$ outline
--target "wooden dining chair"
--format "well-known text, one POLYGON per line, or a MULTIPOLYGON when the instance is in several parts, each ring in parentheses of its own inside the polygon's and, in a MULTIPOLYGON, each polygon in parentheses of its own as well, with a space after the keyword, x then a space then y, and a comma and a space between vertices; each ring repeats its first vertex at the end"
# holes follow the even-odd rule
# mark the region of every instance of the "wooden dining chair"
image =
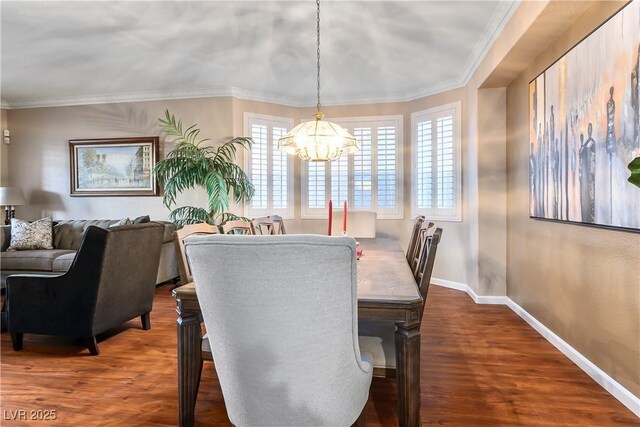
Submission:
POLYGON ((287 234, 286 231, 283 218, 279 215, 272 215, 268 217, 268 218, 272 220, 275 226, 275 234, 278 234, 283 235, 287 234))
POLYGON ((432 236, 435 230, 435 224, 432 222, 423 222, 419 230, 418 235, 411 258, 410 265, 412 271, 414 276, 417 280, 420 269, 420 257, 423 252, 423 248, 425 244, 429 244, 432 236))
POLYGON ((255 218, 253 220, 254 229, 256 232, 256 234, 267 235, 276 235, 276 225, 274 221, 268 216, 263 217, 255 218))
POLYGON ((241 220, 235 220, 229 221, 222 225, 222 234, 231 234, 252 235, 256 234, 254 226, 252 222, 240 219, 241 220))
MULTIPOLYGON (((186 256, 184 241, 187 237, 194 235, 200 235, 219 234, 219 229, 217 226, 205 223, 199 223, 186 225, 174 232, 174 242, 179 259, 178 265, 182 284, 193 286, 193 278, 189 262, 186 256)), ((213 358, 209 341, 206 334, 201 337, 201 359, 207 361, 213 362, 213 358)), ((203 370, 201 365, 200 370, 203 370)))
POLYGON ((411 265, 413 255, 415 251, 416 245, 418 239, 419 231, 425 219, 425 217, 421 215, 416 217, 411 234, 407 250, 406 255, 407 262, 411 265))
POLYGON ((189 283, 193 281, 191 272, 184 248, 184 239, 189 236, 196 234, 219 234, 219 230, 217 226, 205 223, 200 223, 196 224, 192 224, 186 225, 174 232, 174 245, 179 259, 178 262, 179 271, 182 285, 189 283))
MULTIPOLYGON (((396 327, 394 323, 390 322, 364 321, 358 321, 359 345, 362 353, 370 355, 372 359, 374 368, 373 375, 377 377, 396 377, 396 358, 395 337, 396 327)), ((422 249, 419 264, 421 268, 420 275, 419 289, 422 299, 422 310, 420 313, 420 320, 422 318, 426 304, 427 296, 438 246, 441 240, 442 228, 437 228, 432 235, 430 244, 425 244, 422 249)))

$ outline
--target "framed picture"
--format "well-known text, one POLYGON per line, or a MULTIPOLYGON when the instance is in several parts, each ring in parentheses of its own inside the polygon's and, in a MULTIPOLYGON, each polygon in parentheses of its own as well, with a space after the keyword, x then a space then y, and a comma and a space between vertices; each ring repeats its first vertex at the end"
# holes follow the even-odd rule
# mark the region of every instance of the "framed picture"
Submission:
POLYGON ((640 152, 640 0, 633 0, 565 54, 529 84, 530 135, 529 178, 529 207, 530 217, 636 231, 640 230, 640 189, 626 181, 629 175, 627 166, 640 152))
POLYGON ((159 196, 159 188, 152 169, 158 160, 159 142, 159 137, 137 137, 133 138, 91 139, 69 140, 70 156, 70 166, 71 196, 159 196))

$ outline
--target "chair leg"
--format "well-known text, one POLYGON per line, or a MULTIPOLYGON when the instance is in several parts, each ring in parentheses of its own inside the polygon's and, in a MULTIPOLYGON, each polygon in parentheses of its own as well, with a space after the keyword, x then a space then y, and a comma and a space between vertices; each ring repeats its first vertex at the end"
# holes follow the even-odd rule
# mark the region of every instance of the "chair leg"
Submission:
POLYGON ((19 351, 23 349, 23 333, 11 333, 12 346, 13 346, 14 351, 19 351))
POLYGON ((142 315, 141 316, 141 321, 143 330, 147 330, 151 329, 150 314, 151 313, 147 312, 142 315))
POLYGON ((365 402, 365 406, 363 408, 361 413, 358 418, 352 426, 353 427, 366 427, 367 425, 367 405, 365 402))
POLYGON ((85 339, 85 342, 89 350, 91 355, 96 356, 100 354, 100 353, 95 336, 85 339))

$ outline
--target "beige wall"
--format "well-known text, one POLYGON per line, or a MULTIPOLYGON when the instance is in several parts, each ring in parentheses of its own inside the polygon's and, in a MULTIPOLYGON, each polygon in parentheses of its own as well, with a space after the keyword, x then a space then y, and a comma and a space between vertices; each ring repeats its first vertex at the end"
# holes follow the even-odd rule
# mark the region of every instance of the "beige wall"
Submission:
POLYGON ((624 2, 601 2, 590 7, 567 32, 552 43, 508 86, 507 95, 508 240, 507 281, 508 296, 635 395, 640 397, 640 235, 628 232, 530 219, 528 211, 528 82, 622 6, 624 2))
MULTIPOLYGON (((69 152, 68 139, 107 138, 130 136, 159 136, 158 117, 163 117, 165 108, 184 120, 186 126, 195 122, 202 128, 202 136, 211 138, 213 143, 221 142, 233 135, 232 104, 231 98, 210 98, 81 106, 25 109, 13 109, 8 111, 12 142, 9 148, 11 184, 23 188, 28 205, 17 208, 17 216, 32 219, 47 215, 57 219, 83 219, 132 217, 148 214, 155 219, 166 219, 169 211, 163 206, 161 197, 70 197, 69 164, 69 152)), ((191 191, 178 199, 178 204, 189 204, 202 205, 205 200, 203 191, 191 191)), ((160 157, 171 149, 171 144, 161 139, 160 157)))

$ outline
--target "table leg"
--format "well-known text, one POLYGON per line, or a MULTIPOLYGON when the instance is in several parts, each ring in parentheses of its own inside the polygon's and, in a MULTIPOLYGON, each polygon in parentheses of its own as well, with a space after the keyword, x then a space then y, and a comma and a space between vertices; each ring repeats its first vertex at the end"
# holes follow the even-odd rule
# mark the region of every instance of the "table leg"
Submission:
POLYGON ((179 411, 179 423, 180 427, 192 427, 194 424, 195 407, 202 369, 201 346, 201 329, 199 316, 195 314, 185 314, 179 316, 177 320, 178 360, 178 389, 179 411))
POLYGON ((398 418, 400 427, 415 427, 420 426, 420 335, 419 324, 411 326, 407 326, 402 324, 397 324, 397 330, 395 335, 398 401, 398 418))

